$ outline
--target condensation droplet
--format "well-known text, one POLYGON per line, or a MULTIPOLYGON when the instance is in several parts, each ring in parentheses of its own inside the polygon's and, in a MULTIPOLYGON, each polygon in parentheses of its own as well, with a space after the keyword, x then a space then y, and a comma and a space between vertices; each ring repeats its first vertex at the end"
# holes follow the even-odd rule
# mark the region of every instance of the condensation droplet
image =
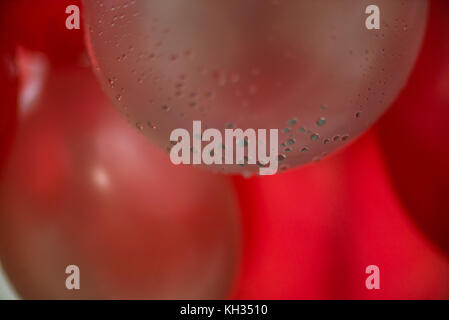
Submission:
POLYGON ((318 120, 317 120, 316 124, 319 126, 323 126, 325 125, 327 120, 325 120, 327 119, 323 117, 321 118, 318 120))
POLYGON ((282 155, 282 154, 278 156, 278 161, 283 161, 288 157, 286 155, 282 155))

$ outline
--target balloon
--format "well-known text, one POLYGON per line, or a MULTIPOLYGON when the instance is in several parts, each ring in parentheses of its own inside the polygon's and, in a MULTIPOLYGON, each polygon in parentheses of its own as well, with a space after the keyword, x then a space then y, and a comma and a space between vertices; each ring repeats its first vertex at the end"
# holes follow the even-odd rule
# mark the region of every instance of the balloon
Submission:
POLYGON ((21 112, 19 134, 13 148, 12 156, 0 185, 0 253, 4 267, 21 296, 25 298, 65 299, 80 298, 146 298, 171 299, 225 298, 234 276, 239 250, 239 227, 236 204, 232 187, 227 178, 184 167, 175 167, 159 149, 150 145, 121 119, 111 108, 107 99, 102 94, 90 69, 74 66, 67 66, 50 69, 42 91, 25 112, 21 112), (66 290, 66 267, 74 264, 80 268, 80 290, 66 290))
MULTIPOLYGON (((282 171, 318 159, 356 137, 370 126, 389 106, 403 87, 415 62, 422 40, 427 18, 427 1, 418 0, 406 1, 379 0, 381 30, 368 30, 365 23, 369 16, 365 11, 372 1, 349 0, 335 1, 259 0, 197 1, 193 4, 182 0, 142 0, 126 1, 113 0, 109 1, 84 1, 84 10, 88 27, 87 39, 93 63, 109 95, 131 124, 165 149, 171 148, 170 133, 179 127, 191 132, 193 120, 201 120, 203 128, 218 128, 224 137, 225 128, 279 129, 279 158, 282 171)), ((228 172, 259 173, 258 165, 209 166, 228 172)))
POLYGON ((388 168, 397 191, 414 221, 426 235, 447 252, 449 252, 449 201, 447 195, 449 188, 449 131, 448 127, 449 119, 449 2, 442 0, 431 1, 429 24, 423 49, 406 89, 391 109, 382 119, 377 127, 388 168))
POLYGON ((271 177, 235 178, 242 210, 243 256, 241 272, 232 298, 239 299, 449 299, 449 260, 411 223, 395 191, 383 162, 383 156, 374 130, 370 131, 348 148, 316 164, 271 177), (367 277, 366 267, 374 264, 380 268, 380 290, 368 290, 365 285, 367 277))

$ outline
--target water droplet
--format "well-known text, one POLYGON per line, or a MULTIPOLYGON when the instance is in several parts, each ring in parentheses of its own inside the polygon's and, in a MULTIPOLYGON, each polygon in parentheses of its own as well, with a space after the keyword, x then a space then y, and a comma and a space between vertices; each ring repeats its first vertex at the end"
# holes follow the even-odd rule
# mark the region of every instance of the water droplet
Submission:
POLYGON ((152 129, 155 129, 158 128, 149 121, 147 123, 147 126, 152 129))
POLYGON ((324 126, 326 123, 326 118, 323 117, 321 118, 318 120, 317 120, 316 124, 319 126, 324 126))
POLYGON ((108 79, 109 84, 111 88, 114 88, 115 83, 114 79, 110 78, 111 79, 108 79))
POLYGON ((288 157, 286 155, 282 155, 282 154, 278 156, 278 160, 279 162, 283 161, 288 157))
POLYGON ((141 131, 143 131, 144 127, 140 122, 137 122, 136 124, 136 128, 141 131))
POLYGON ((268 167, 269 163, 264 163, 257 161, 257 166, 262 168, 267 167, 268 167))

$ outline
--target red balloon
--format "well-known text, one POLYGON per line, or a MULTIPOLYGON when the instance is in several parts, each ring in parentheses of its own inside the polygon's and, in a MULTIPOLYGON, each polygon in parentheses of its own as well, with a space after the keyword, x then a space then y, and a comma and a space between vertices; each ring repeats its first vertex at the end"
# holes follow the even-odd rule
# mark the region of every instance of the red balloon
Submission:
POLYGON ((414 221, 426 235, 449 254, 449 201, 448 197, 449 185, 449 2, 445 0, 432 0, 431 5, 430 18, 425 42, 419 60, 406 88, 392 108, 379 123, 377 130, 380 136, 387 165, 397 191, 414 221))
POLYGON ((243 265, 233 298, 244 299, 449 299, 449 260, 433 246, 409 220, 389 180, 373 130, 346 149, 316 164, 271 177, 245 179, 239 178, 235 179, 243 212, 243 265), (367 277, 366 266, 377 265, 380 269, 380 290, 368 290, 365 285, 367 277))
POLYGON ((239 250, 239 234, 236 203, 228 178, 203 172, 190 168, 173 166, 167 156, 151 145, 119 117, 103 95, 89 69, 77 67, 65 67, 51 69, 40 96, 21 113, 19 134, 13 148, 11 160, 0 183, 0 254, 5 268, 18 292, 25 298, 225 298, 234 274, 239 250), (65 289, 67 265, 76 265, 80 267, 81 289, 72 291, 65 289))

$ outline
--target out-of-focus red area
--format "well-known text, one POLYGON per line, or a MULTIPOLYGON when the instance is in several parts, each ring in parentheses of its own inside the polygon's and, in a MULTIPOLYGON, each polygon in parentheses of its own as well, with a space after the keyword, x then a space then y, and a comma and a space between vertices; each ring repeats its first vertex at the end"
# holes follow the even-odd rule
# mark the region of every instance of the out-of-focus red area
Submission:
POLYGON ((235 179, 243 208, 244 260, 239 283, 233 297, 241 299, 380 299, 384 298, 405 299, 449 298, 449 263, 446 256, 436 249, 409 220, 406 212, 397 198, 383 162, 377 139, 372 131, 347 149, 319 163, 288 173, 268 178, 235 179), (373 264, 380 267, 381 290, 370 291, 365 288, 365 268, 373 264))
POLYGON ((342 299, 410 299, 449 299, 449 265, 448 254, 449 202, 446 194, 449 189, 449 126, 449 2, 442 0, 433 0, 426 38, 419 60, 407 86, 393 107, 378 124, 354 144, 319 163, 270 178, 234 179, 243 208, 244 260, 239 282, 232 297, 241 299, 264 298, 275 299, 317 298, 342 299), (365 268, 372 264, 380 266, 381 289, 370 291, 365 288, 365 268))
POLYGON ((397 101, 381 120, 376 128, 381 140, 381 146, 390 174, 393 179, 393 185, 407 209, 408 214, 424 233, 447 253, 449 253, 449 93, 449 0, 433 1, 429 25, 426 38, 421 55, 410 79, 407 87, 397 101))
POLYGON ((15 60, 15 49, 12 35, 8 33, 4 19, 7 14, 3 7, 3 4, 0 4, 0 95, 1 99, 0 110, 0 171, 1 169, 6 157, 16 128, 17 106, 17 99, 18 81, 15 60))
POLYGON ((5 29, 16 43, 30 50, 43 51, 49 58, 50 63, 56 65, 79 62, 80 54, 84 49, 83 38, 83 29, 69 31, 65 27, 65 22, 68 16, 65 12, 68 5, 76 5, 81 8, 81 0, 7 0, 3 2, 4 21, 4 25, 10 26, 5 29))

